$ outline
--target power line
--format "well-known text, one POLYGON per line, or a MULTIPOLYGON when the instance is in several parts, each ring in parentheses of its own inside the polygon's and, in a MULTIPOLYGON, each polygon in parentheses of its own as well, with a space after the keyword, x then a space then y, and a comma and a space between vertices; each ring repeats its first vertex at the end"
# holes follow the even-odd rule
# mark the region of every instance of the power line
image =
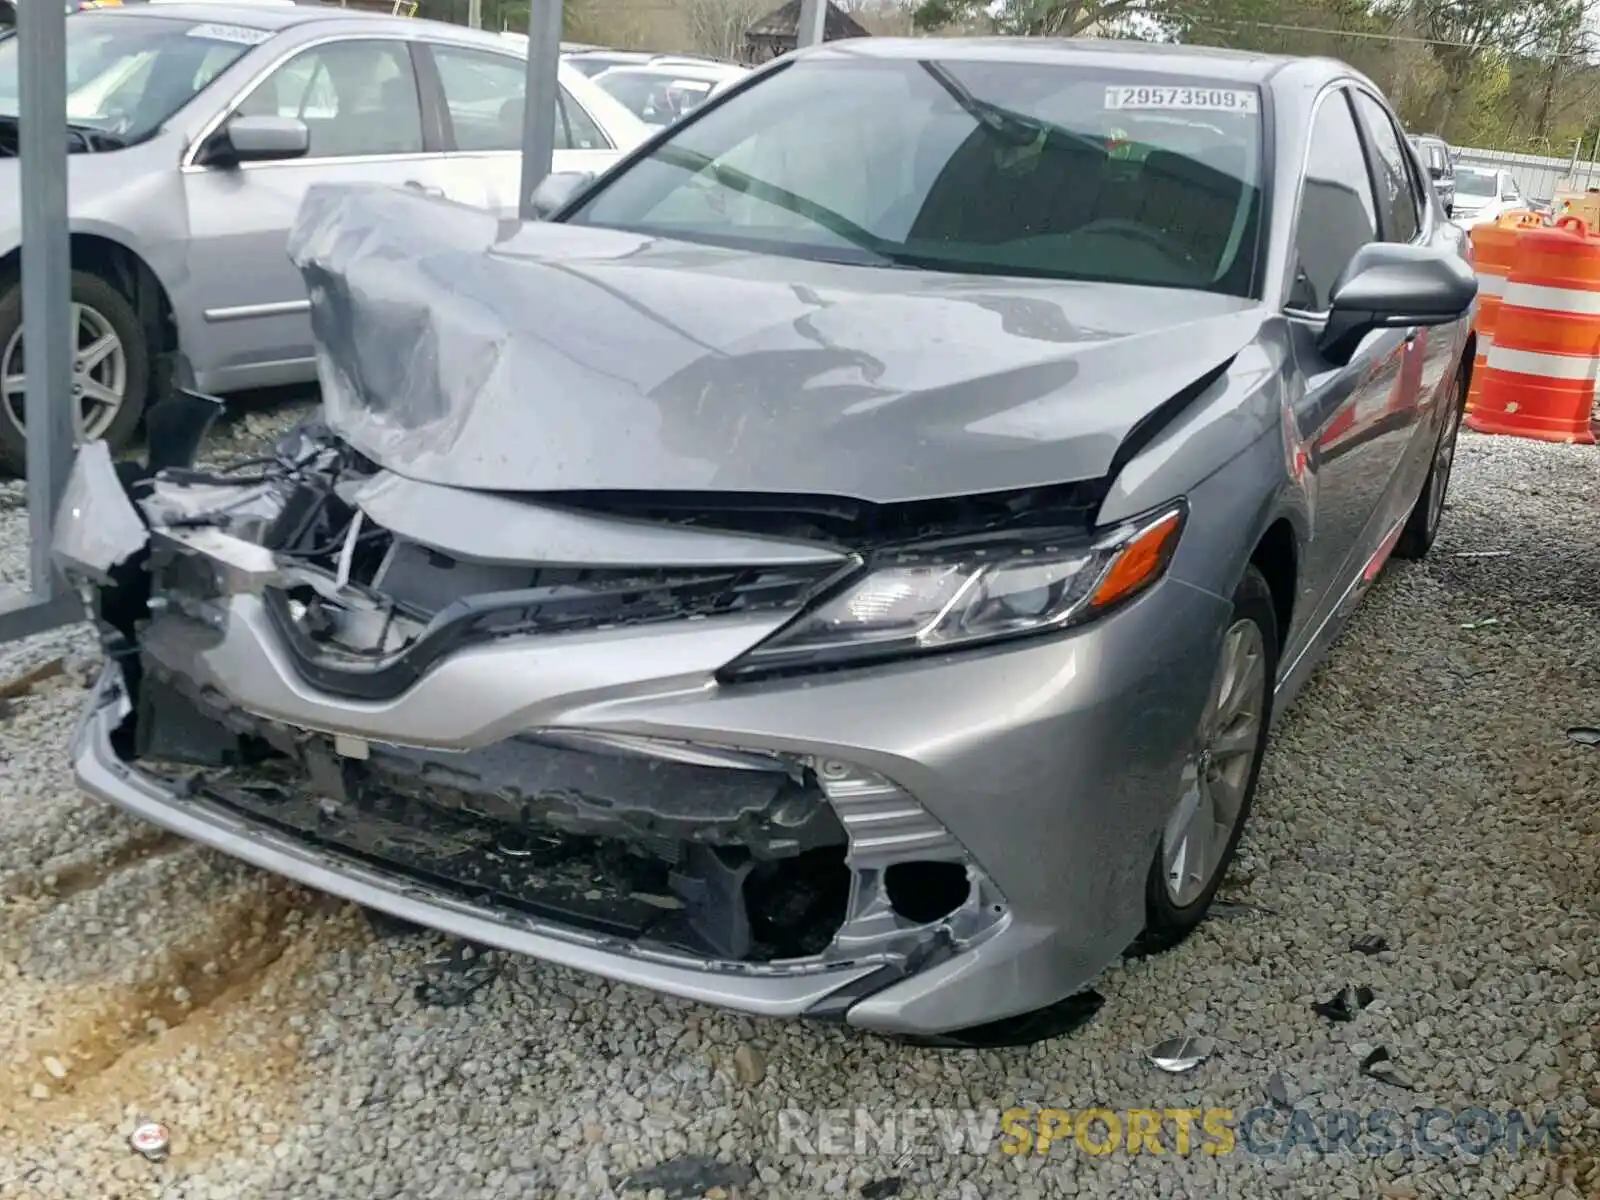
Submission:
MULTIPOLYGON (((1282 31, 1314 33, 1338 37, 1346 37, 1424 45, 1446 46, 1478 50, 1495 48, 1485 44, 1448 39, 1428 38, 1416 36, 1255 21, 1203 18, 1196 21, 1197 25, 1221 28, 1255 28, 1282 31)), ((1588 52, 1583 50, 1557 52, 1553 57, 1574 58, 1588 58, 1588 52)))

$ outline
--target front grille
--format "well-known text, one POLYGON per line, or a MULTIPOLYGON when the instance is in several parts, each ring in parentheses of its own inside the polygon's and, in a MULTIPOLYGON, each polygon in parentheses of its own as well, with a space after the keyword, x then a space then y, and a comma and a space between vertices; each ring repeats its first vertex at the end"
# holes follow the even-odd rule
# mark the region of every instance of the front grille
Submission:
POLYGON ((364 628, 381 627, 380 636, 353 640, 344 634, 350 609, 308 588, 266 588, 264 601, 301 677, 321 690, 354 698, 385 699, 402 693, 445 655, 495 639, 599 631, 710 617, 797 610, 842 571, 838 562, 753 568, 586 568, 474 563, 460 560, 369 527, 361 536, 361 559, 349 576, 354 593, 362 599, 364 628))

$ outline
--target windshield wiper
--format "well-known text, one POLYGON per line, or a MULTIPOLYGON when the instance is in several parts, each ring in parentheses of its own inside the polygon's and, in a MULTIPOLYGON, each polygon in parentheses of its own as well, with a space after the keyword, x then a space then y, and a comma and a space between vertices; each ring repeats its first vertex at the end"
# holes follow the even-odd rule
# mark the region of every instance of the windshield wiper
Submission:
POLYGON ((1104 153, 1105 145, 1057 124, 1026 115, 977 97, 940 63, 920 59, 918 64, 958 105, 978 122, 980 126, 999 140, 1011 146, 1020 148, 1033 146, 1049 135, 1054 134, 1100 153, 1104 153))
POLYGON ((122 136, 91 124, 69 122, 67 126, 70 139, 74 139, 80 143, 84 149, 93 152, 123 148, 129 143, 122 136))
POLYGON ((715 163, 709 156, 668 144, 656 149, 655 156, 666 162, 697 174, 709 170, 716 182, 742 194, 746 194, 803 217, 854 246, 868 252, 881 261, 879 265, 897 265, 892 244, 881 238, 836 212, 781 187, 756 178, 735 168, 715 163))

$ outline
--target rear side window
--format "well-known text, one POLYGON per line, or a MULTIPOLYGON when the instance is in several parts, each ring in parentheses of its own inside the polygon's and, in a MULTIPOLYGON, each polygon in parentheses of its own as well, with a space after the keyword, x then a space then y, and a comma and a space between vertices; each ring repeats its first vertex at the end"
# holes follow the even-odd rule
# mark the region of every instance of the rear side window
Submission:
POLYGON ((457 149, 469 152, 517 151, 521 150, 525 95, 526 64, 522 59, 436 44, 431 47, 457 149))
POLYGON ((1367 160, 1344 92, 1334 92, 1323 99, 1312 128, 1296 230, 1297 270, 1288 305, 1311 313, 1329 309, 1332 287, 1357 250, 1378 238, 1376 209, 1367 160))
POLYGON ((559 114, 556 130, 556 148, 574 150, 607 150, 613 148, 609 139, 587 112, 565 88, 561 87, 558 92, 559 114))
POLYGON ((1394 122, 1385 109, 1366 93, 1357 91, 1354 97, 1374 149, 1378 201, 1387 218, 1389 241, 1410 242, 1417 237, 1420 225, 1420 206, 1418 192, 1394 122))

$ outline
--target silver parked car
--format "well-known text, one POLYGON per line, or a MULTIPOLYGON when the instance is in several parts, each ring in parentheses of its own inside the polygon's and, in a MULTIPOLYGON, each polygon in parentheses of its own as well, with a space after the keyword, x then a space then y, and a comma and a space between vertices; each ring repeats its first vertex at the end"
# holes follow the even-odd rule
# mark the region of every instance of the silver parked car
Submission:
MULTIPOLYGON (((179 354, 179 378, 213 393, 310 380, 316 374, 305 287, 285 253, 286 234, 308 186, 324 181, 402 184, 515 215, 519 180, 526 47, 452 25, 315 6, 205 3, 149 5, 75 13, 67 21, 68 114, 73 134, 69 195, 79 355, 74 379, 84 433, 121 445, 137 428, 155 376, 179 354)), ((0 468, 23 465, 24 352, 20 326, 17 41, 0 40, 0 160, 0 216, 0 468)), ((649 133, 632 115, 576 72, 562 70, 555 162, 558 169, 601 169, 649 133)))
POLYGON ((677 65, 644 64, 613 67, 592 77, 595 85, 621 103, 649 127, 660 128, 685 116, 723 88, 731 86, 750 73, 748 68, 732 64, 689 64, 677 65))
POLYGON ((78 779, 92 795, 265 868, 455 934, 685 997, 963 1044, 1039 1038, 1081 1016, 1080 990, 1124 950, 1174 945, 1205 917, 1244 829, 1270 727, 1390 556, 1423 556, 1439 529, 1471 362, 1475 277, 1382 96, 1342 64, 1102 42, 874 40, 814 47, 767 69, 581 188, 548 222, 517 225, 396 189, 314 189, 291 237, 321 343, 324 413, 250 471, 212 477, 182 467, 212 403, 175 398, 144 471, 122 471, 93 443, 78 458, 58 531, 57 562, 92 595, 111 654, 73 749, 78 779))

